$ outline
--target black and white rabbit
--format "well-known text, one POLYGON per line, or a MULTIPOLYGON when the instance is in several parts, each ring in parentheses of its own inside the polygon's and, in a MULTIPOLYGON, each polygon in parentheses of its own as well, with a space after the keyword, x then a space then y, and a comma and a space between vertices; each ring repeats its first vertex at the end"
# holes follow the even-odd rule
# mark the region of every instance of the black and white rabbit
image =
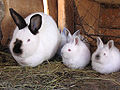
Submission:
POLYGON ((10 50, 13 56, 18 63, 23 66, 30 66, 34 67, 42 63, 42 62, 51 58, 54 56, 57 50, 61 40, 61 36, 59 31, 55 22, 52 18, 52 17, 41 12, 35 13, 33 13, 26 17, 25 19, 19 14, 14 10, 11 7, 10 9, 10 13, 16 25, 17 25, 14 31, 12 39, 10 43, 10 50))

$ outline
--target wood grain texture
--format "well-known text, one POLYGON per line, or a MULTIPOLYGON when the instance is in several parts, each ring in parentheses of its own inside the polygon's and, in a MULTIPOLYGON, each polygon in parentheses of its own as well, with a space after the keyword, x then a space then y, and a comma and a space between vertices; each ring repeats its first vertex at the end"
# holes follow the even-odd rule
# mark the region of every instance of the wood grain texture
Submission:
POLYGON ((74 31, 74 0, 58 0, 58 25, 61 30, 63 30, 64 27, 68 28, 72 34, 74 31))
POLYGON ((120 0, 94 0, 100 3, 104 3, 115 4, 120 4, 120 0))
POLYGON ((52 17, 56 22, 57 24, 58 20, 58 7, 57 0, 47 0, 48 2, 48 11, 49 15, 53 16, 52 17))
POLYGON ((76 15, 78 12, 80 19, 76 17, 75 20, 76 18, 75 22, 76 20, 76 24, 80 25, 78 24, 82 23, 86 31, 86 32, 90 33, 95 34, 97 29, 98 29, 99 14, 100 12, 100 4, 97 3, 92 1, 86 0, 75 0, 75 4, 77 9, 77 11, 76 15))
POLYGON ((120 8, 105 8, 101 7, 100 14, 99 27, 104 28, 118 28, 119 30, 120 26, 120 8))

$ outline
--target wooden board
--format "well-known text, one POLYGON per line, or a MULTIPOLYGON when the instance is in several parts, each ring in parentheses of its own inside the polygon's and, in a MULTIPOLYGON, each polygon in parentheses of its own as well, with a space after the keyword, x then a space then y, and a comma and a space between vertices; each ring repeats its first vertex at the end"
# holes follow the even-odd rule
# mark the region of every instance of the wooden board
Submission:
POLYGON ((101 7, 100 14, 99 27, 102 28, 118 28, 119 30, 120 26, 120 8, 109 8, 111 7, 107 8, 101 7))
POLYGON ((75 16, 78 12, 79 15, 77 15, 77 17, 76 16, 75 21, 76 25, 80 25, 78 24, 82 23, 86 31, 86 32, 94 34, 95 33, 97 32, 95 30, 99 29, 98 28, 99 15, 100 9, 100 4, 97 3, 92 1, 86 0, 75 0, 75 4, 77 9, 77 13, 76 11, 75 16), (78 17, 79 16, 79 19, 78 17))
POLYGON ((120 4, 120 0, 94 0, 100 3, 104 3, 115 4, 120 4))
POLYGON ((47 0, 48 2, 48 11, 49 13, 48 14, 52 16, 52 17, 56 22, 57 24, 58 20, 58 7, 57 0, 47 0))
POLYGON ((64 27, 68 28, 72 34, 74 31, 74 0, 58 0, 58 26, 62 31, 64 27))

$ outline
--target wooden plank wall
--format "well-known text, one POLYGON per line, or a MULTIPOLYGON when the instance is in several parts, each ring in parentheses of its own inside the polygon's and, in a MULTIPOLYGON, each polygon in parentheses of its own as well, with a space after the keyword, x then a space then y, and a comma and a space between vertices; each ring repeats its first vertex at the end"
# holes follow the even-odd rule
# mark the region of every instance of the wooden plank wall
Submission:
POLYGON ((75 0, 76 11, 75 12, 75 29, 78 30, 76 29, 81 29, 81 21, 88 35, 86 35, 88 38, 90 42, 90 43, 95 45, 95 41, 94 43, 92 38, 88 36, 91 35, 93 39, 97 37, 95 36, 100 36, 103 40, 106 43, 108 40, 113 39, 116 43, 116 44, 120 49, 120 12, 119 14, 120 10, 120 5, 112 4, 102 4, 95 2, 92 1, 94 0, 75 0))
POLYGON ((94 0, 100 3, 104 3, 115 4, 120 4, 120 0, 94 0))
MULTIPOLYGON (((93 35, 94 39, 96 36, 94 35, 114 35, 119 36, 120 34, 120 25, 119 21, 120 21, 119 15, 120 17, 119 11, 120 13, 120 7, 116 8, 108 8, 101 6, 103 5, 99 3, 98 4, 99 0, 47 0, 48 2, 48 7, 49 13, 54 19, 58 25, 58 26, 62 31, 64 27, 66 27, 72 32, 70 33, 74 33, 76 30, 81 29, 81 24, 83 25, 87 35, 85 33, 81 32, 81 34, 85 35, 89 40, 91 42, 94 44, 93 42, 93 38, 90 37, 90 35, 93 35), (119 17, 117 19, 113 18, 115 17, 119 17), (111 29, 111 28, 118 28, 116 29, 111 29), (112 27, 110 28, 109 28, 107 27, 112 27), (112 20, 112 24, 111 22, 112 20)), ((9 14, 9 10, 7 10, 11 7, 16 9, 15 10, 21 14, 25 17, 31 13, 34 12, 39 11, 43 11, 43 4, 42 0, 36 0, 36 2, 33 1, 35 0, 4 0, 5 6, 5 16, 2 22, 2 24, 1 26, 3 35, 2 44, 4 44, 4 45, 8 42, 7 40, 12 36, 14 25, 13 21, 10 15, 9 14), (18 3, 23 3, 21 4, 18 3)), ((120 42, 120 39, 118 38, 110 38, 116 40, 116 42, 120 42)))
POLYGON ((101 31, 101 33, 105 35, 107 37, 109 37, 107 39, 105 38, 108 42, 109 39, 113 39, 116 43, 116 46, 117 44, 120 49, 120 6, 118 5, 105 4, 101 4, 101 7, 99 21, 99 31, 101 31))
POLYGON ((85 36, 89 41, 90 43, 95 45, 95 41, 94 43, 92 38, 90 37, 92 36, 88 36, 91 34, 93 35, 98 33, 97 29, 98 29, 99 16, 100 10, 100 4, 89 0, 75 0, 75 11, 76 9, 75 14, 75 30, 81 29, 79 30, 81 30, 81 34, 85 36), (83 32, 83 28, 81 28, 81 23, 84 28, 84 30, 83 32))

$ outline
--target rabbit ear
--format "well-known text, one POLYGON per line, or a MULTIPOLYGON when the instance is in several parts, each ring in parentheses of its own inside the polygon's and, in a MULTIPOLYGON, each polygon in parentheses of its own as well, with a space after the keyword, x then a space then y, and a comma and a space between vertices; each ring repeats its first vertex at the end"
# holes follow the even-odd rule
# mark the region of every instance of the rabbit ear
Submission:
POLYGON ((64 27, 63 32, 63 33, 66 37, 67 38, 67 42, 70 42, 72 37, 71 33, 70 32, 67 28, 64 27))
POLYGON ((66 28, 64 26, 63 33, 66 34, 64 35, 68 37, 72 35, 71 34, 70 31, 66 28))
POLYGON ((81 35, 80 34, 80 30, 77 30, 73 35, 73 37, 81 35))
POLYGON ((113 46, 114 48, 114 41, 113 40, 109 40, 107 44, 107 45, 110 50, 113 46))
POLYGON ((78 36, 75 37, 73 43, 74 41, 74 45, 79 45, 80 40, 78 36))
POLYGON ((97 37, 97 47, 103 47, 103 43, 100 37, 97 37))
POLYGON ((12 17, 16 25, 18 26, 19 30, 22 29, 27 26, 27 25, 23 17, 16 12, 16 11, 11 8, 9 10, 12 17))
POLYGON ((36 35, 38 32, 38 31, 40 28, 42 24, 42 16, 38 14, 36 14, 32 16, 30 20, 30 23, 28 27, 30 30, 32 34, 36 35))

